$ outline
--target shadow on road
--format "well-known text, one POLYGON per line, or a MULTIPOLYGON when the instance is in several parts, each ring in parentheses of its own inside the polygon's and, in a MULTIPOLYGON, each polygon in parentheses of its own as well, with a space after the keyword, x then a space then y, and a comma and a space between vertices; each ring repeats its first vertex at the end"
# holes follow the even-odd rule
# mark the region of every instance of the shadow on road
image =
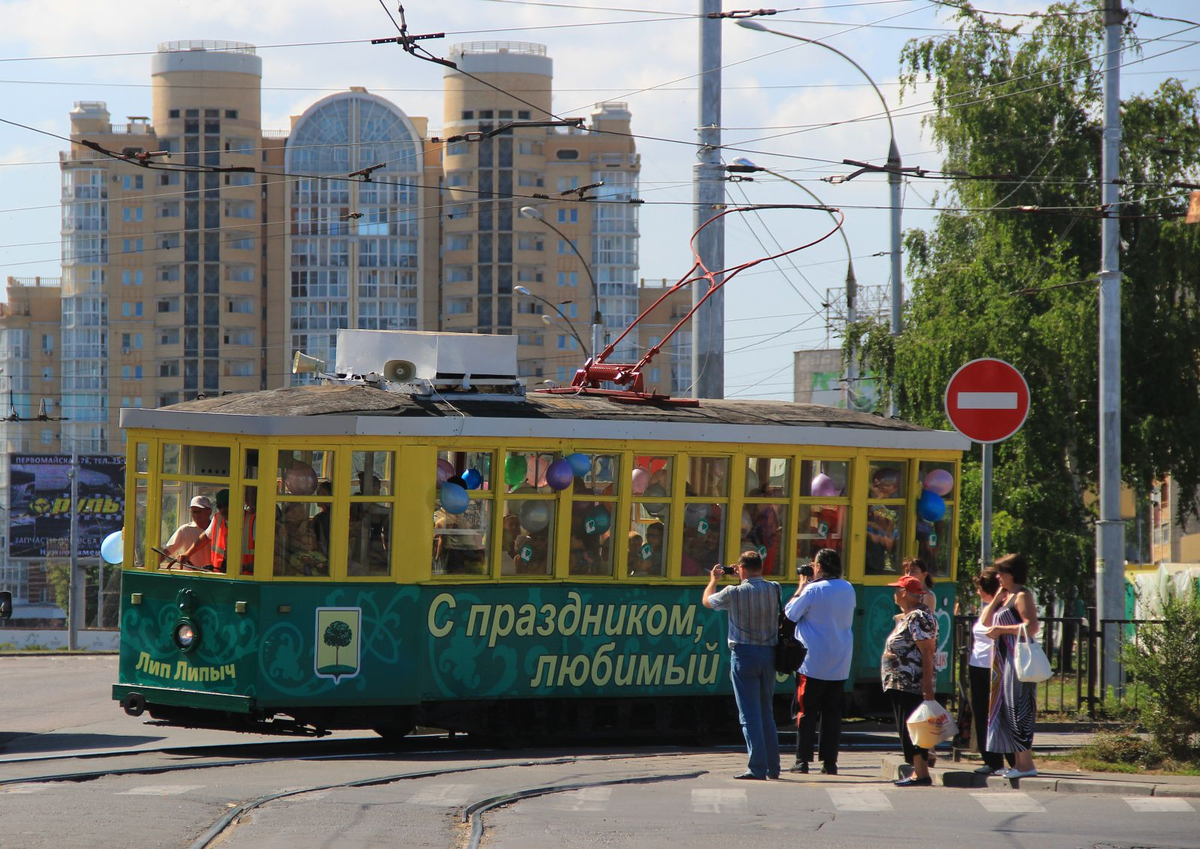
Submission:
POLYGON ((4 732, 0 734, 0 754, 6 755, 51 753, 78 750, 127 749, 164 740, 161 736, 73 733, 38 733, 4 732))

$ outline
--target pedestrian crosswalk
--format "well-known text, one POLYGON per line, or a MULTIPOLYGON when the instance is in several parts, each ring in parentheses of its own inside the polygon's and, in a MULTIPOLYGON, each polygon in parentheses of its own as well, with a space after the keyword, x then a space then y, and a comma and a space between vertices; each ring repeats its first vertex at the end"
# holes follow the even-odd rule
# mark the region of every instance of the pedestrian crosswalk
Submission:
POLYGON ((881 789, 867 788, 829 788, 827 792, 836 808, 840 811, 882 811, 891 810, 893 806, 885 793, 881 789))

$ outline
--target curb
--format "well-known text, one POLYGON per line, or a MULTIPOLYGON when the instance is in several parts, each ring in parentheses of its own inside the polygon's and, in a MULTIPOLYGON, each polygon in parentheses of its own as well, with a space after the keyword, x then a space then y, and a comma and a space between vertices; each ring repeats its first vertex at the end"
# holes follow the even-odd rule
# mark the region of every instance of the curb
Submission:
MULTIPOLYGON (((1200 778, 1189 784, 1173 784, 1109 779, 1100 777, 1060 777, 1050 774, 1010 781, 999 777, 979 775, 971 771, 937 768, 931 768, 930 774, 935 784, 953 788, 1020 789, 1028 791, 1131 796, 1183 797, 1200 798, 1200 778)), ((880 777, 886 780, 895 780, 906 776, 911 769, 900 756, 886 755, 882 757, 880 777)))

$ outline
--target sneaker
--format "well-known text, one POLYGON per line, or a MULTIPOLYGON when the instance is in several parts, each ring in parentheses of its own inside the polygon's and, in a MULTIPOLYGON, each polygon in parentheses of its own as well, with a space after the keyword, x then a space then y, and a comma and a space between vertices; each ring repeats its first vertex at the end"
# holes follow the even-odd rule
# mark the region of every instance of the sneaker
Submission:
POLYGON ((1006 770, 993 768, 987 765, 983 765, 975 769, 973 773, 980 775, 990 775, 1003 773, 1006 770))
POLYGON ((919 778, 912 776, 907 778, 893 782, 894 786, 901 787, 932 786, 932 777, 919 778))
POLYGON ((798 760, 787 770, 792 773, 808 774, 809 770, 809 766, 808 762, 800 761, 798 760))
POLYGON ((1005 771, 1003 777, 1008 780, 1013 780, 1022 778, 1035 777, 1039 774, 1036 768, 1032 768, 1028 770, 1021 770, 1014 768, 1005 771))

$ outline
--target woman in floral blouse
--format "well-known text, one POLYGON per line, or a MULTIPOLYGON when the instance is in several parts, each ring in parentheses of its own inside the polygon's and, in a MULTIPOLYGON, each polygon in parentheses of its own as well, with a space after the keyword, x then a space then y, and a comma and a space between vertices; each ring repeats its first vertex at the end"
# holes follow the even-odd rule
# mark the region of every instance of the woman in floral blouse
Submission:
POLYGON ((928 750, 913 745, 906 723, 910 714, 926 700, 934 699, 934 649, 937 633, 936 620, 921 600, 926 590, 922 581, 913 576, 905 576, 888 585, 896 588, 895 601, 902 611, 896 618, 896 625, 886 640, 881 663, 883 688, 892 705, 903 748, 905 761, 914 767, 911 776, 893 783, 899 787, 928 786, 933 784, 928 771, 928 750))

